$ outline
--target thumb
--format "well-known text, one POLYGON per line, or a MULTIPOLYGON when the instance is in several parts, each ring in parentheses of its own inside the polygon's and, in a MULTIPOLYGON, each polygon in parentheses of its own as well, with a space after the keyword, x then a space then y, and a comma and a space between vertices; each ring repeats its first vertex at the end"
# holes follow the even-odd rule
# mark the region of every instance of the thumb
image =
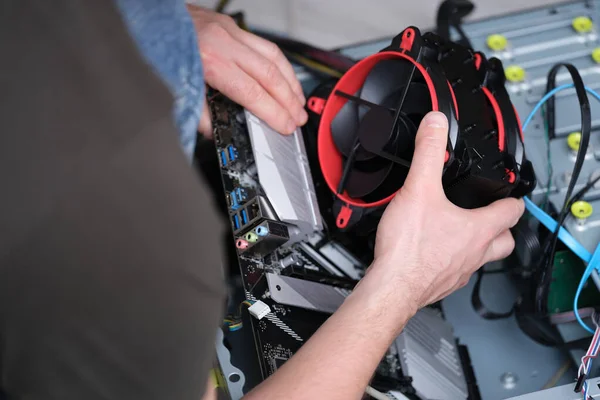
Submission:
POLYGON ((415 149, 408 177, 407 176, 406 185, 422 186, 424 184, 428 184, 428 189, 437 184, 441 190, 441 178, 445 161, 446 148, 448 137, 448 122, 446 116, 440 112, 429 112, 423 119, 420 125, 416 136, 415 149))

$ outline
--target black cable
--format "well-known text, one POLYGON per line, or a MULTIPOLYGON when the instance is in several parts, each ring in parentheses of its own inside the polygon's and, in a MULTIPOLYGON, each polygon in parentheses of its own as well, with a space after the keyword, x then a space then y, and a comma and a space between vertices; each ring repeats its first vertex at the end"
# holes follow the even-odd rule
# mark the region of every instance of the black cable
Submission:
POLYGON ((436 29, 437 34, 446 39, 451 40, 450 28, 452 27, 456 30, 460 37, 459 43, 465 46, 472 48, 472 46, 462 27, 462 19, 469 15, 473 11, 474 5, 471 1, 465 0, 446 0, 439 6, 436 21, 437 28, 436 29))
POLYGON ((287 37, 283 37, 274 33, 257 30, 253 30, 254 33, 276 44, 284 53, 288 53, 303 57, 307 59, 341 73, 345 73, 349 69, 357 62, 355 60, 336 51, 325 50, 287 37))
POLYGON ((595 185, 597 183, 600 181, 600 175, 591 181, 583 188, 574 195, 569 204, 569 208, 576 202, 582 199, 588 191, 592 189, 595 185))
MULTIPOLYGON (((572 194, 580 174, 590 140, 591 130, 591 115, 589 102, 583 81, 576 67, 571 64, 565 64, 561 63, 554 66, 550 71, 548 75, 547 91, 554 89, 556 85, 556 77, 559 70, 563 67, 567 69, 572 78, 580 106, 581 118, 581 140, 572 174, 570 180, 563 205, 559 214, 557 229, 545 240, 543 248, 543 256, 538 269, 539 283, 535 295, 535 311, 542 314, 547 314, 546 301, 550 285, 555 251, 558 240, 558 233, 565 220, 568 215, 572 194)), ((547 116, 550 130, 550 123, 555 121, 554 108, 554 103, 547 108, 547 116)))

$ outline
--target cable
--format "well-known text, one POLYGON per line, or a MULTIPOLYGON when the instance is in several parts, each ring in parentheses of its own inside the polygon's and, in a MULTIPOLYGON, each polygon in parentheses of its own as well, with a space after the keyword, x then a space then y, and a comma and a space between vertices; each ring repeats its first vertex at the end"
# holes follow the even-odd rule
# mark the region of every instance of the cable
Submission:
POLYGON ((545 242, 543 248, 544 257, 542 257, 538 270, 540 277, 539 282, 541 282, 536 291, 535 300, 535 310, 541 313, 545 313, 547 292, 549 289, 554 252, 559 237, 560 231, 558 227, 562 226, 568 214, 571 196, 579 176, 586 154, 591 132, 591 115, 589 101, 587 97, 587 93, 593 94, 596 98, 600 100, 600 96, 590 88, 585 87, 578 71, 572 64, 557 64, 551 69, 548 80, 554 82, 558 70, 562 67, 566 67, 574 82, 573 84, 565 85, 549 90, 546 94, 536 105, 523 124, 523 131, 526 129, 536 112, 548 101, 561 91, 569 89, 574 87, 580 104, 581 118, 581 128, 582 138, 573 170, 566 194, 564 203, 559 214, 558 224, 553 233, 545 242))
POLYGON ((276 44, 284 53, 289 55, 302 65, 308 66, 306 68, 320 69, 320 72, 330 74, 331 72, 340 73, 344 73, 350 69, 357 61, 336 51, 325 50, 287 37, 283 37, 274 33, 257 30, 253 30, 253 33, 276 44), (311 60, 310 64, 307 60, 311 60))
POLYGON ((304 67, 308 70, 314 73, 317 73, 336 78, 340 78, 343 74, 343 73, 336 70, 318 62, 298 54, 289 51, 283 50, 284 54, 294 62, 304 67))
POLYGON ((578 370, 578 377, 574 392, 583 392, 585 400, 589 400, 589 386, 587 379, 591 371, 592 363, 593 359, 597 357, 600 346, 600 327, 598 326, 597 315, 595 314, 591 317, 596 327, 596 329, 592 332, 594 333, 590 344, 586 354, 581 359, 581 363, 578 370))
POLYGON ((489 273, 497 273, 504 272, 504 269, 500 269, 499 271, 486 271, 481 267, 477 272, 477 278, 472 291, 471 298, 471 302, 472 306, 477 313, 483 318, 489 320, 493 320, 504 319, 510 317, 513 313, 515 309, 514 304, 510 310, 502 313, 491 311, 483 304, 480 293, 481 289, 481 285, 484 274, 489 273))
POLYGON ((456 30, 460 37, 459 43, 465 46, 472 48, 472 46, 467 36, 462 28, 462 19, 469 15, 474 10, 474 5, 471 1, 465 0, 446 0, 439 6, 436 21, 436 30, 437 34, 446 39, 451 40, 450 28, 452 27, 456 30))
POLYGON ((546 209, 549 203, 549 199, 552 185, 553 175, 553 170, 551 154, 551 150, 549 133, 548 128, 548 122, 545 110, 542 106, 541 113, 543 121, 544 131, 544 138, 546 146, 547 168, 547 176, 548 174, 546 189, 544 199, 542 205, 542 209, 546 209))
POLYGON ((249 307, 253 305, 255 302, 251 300, 245 300, 240 303, 238 310, 238 314, 236 315, 229 314, 223 319, 223 323, 231 332, 239 330, 243 327, 242 314, 242 306, 245 305, 249 307))
MULTIPOLYGON (((560 227, 558 238, 575 254, 585 262, 588 263, 593 255, 583 246, 564 228, 560 227)), ((526 209, 543 225, 552 232, 559 226, 556 220, 555 220, 528 198, 524 198, 526 209)))
POLYGON ((367 386, 365 392, 367 394, 373 398, 377 400, 390 400, 390 398, 386 395, 370 386, 367 386))
MULTIPOLYGON (((569 206, 572 194, 579 177, 587 151, 591 134, 591 114, 589 101, 583 81, 577 69, 572 64, 558 64, 553 66, 548 75, 548 94, 554 90, 556 76, 559 70, 563 67, 567 69, 573 81, 580 107, 581 121, 581 134, 582 138, 578 150, 573 170, 565 196, 565 199, 557 221, 561 227, 569 213, 569 206)), ((542 247, 544 256, 539 264, 538 273, 540 277, 538 286, 535 297, 535 310, 545 314, 547 311, 547 298, 551 282, 555 250, 558 242, 559 229, 556 229, 551 236, 549 236, 542 247)), ((547 107, 549 132, 551 132, 551 124, 555 119, 553 112, 553 107, 547 107)), ((550 97, 547 101, 552 101, 555 97, 550 97)))
POLYGON ((587 184, 587 185, 574 195, 570 203, 572 203, 570 205, 578 201, 592 188, 600 181, 600 176, 598 176, 587 184))
MULTIPOLYGON (((568 312, 564 312, 553 314, 549 316, 549 320, 552 325, 558 325, 576 321, 576 317, 574 311, 570 311, 568 312)), ((578 310, 580 317, 585 318, 590 317, 594 311, 594 307, 587 307, 578 310)))
MULTIPOLYGON (((600 266, 600 245, 592 255, 561 226, 566 216, 561 212, 562 215, 558 222, 553 219, 547 214, 533 203, 530 199, 525 198, 525 203, 528 210, 530 212, 558 238, 564 242, 568 247, 584 261, 588 263, 585 271, 581 279, 574 300, 574 313, 577 320, 584 329, 591 333, 595 332, 585 324, 579 315, 577 303, 584 286, 592 271, 600 266)), ((574 83, 551 89, 536 105, 523 124, 523 131, 525 130, 535 114, 542 106, 547 101, 560 91, 566 90, 575 87, 574 83)), ((591 181, 570 199, 570 193, 566 196, 562 211, 567 210, 573 202, 580 199, 597 183, 600 178, 591 181)), ((585 113, 589 113, 589 102, 585 108, 585 102, 582 106, 582 128, 591 129, 591 120, 589 125, 584 121, 585 113)), ((600 94, 585 86, 584 90, 600 101, 600 94)), ((577 159, 582 159, 585 155, 580 146, 577 159)), ((569 187, 575 186, 576 181, 572 175, 569 187)), ((577 94, 581 100, 581 89, 577 94)), ((587 151, 587 143, 585 143, 585 148, 587 151)))

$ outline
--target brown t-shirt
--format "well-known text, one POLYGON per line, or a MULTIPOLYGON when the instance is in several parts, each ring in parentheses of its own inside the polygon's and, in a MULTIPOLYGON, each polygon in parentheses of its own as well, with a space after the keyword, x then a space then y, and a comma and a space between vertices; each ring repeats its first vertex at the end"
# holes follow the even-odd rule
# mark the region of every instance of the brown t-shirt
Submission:
POLYGON ((182 153, 171 118, 172 96, 139 55, 111 1, 30 1, 8 0, 0 4, 0 392, 9 399, 46 400, 121 400, 197 400, 204 389, 213 354, 215 332, 222 314, 222 227, 206 189, 182 153))

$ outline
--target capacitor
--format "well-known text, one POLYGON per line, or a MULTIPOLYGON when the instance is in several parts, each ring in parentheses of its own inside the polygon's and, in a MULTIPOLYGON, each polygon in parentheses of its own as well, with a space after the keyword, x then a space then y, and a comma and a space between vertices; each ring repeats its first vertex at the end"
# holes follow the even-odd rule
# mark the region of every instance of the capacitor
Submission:
POLYGON ((280 260, 281 267, 284 268, 288 268, 286 267, 293 265, 301 263, 299 257, 295 254, 291 254, 287 256, 280 260))

